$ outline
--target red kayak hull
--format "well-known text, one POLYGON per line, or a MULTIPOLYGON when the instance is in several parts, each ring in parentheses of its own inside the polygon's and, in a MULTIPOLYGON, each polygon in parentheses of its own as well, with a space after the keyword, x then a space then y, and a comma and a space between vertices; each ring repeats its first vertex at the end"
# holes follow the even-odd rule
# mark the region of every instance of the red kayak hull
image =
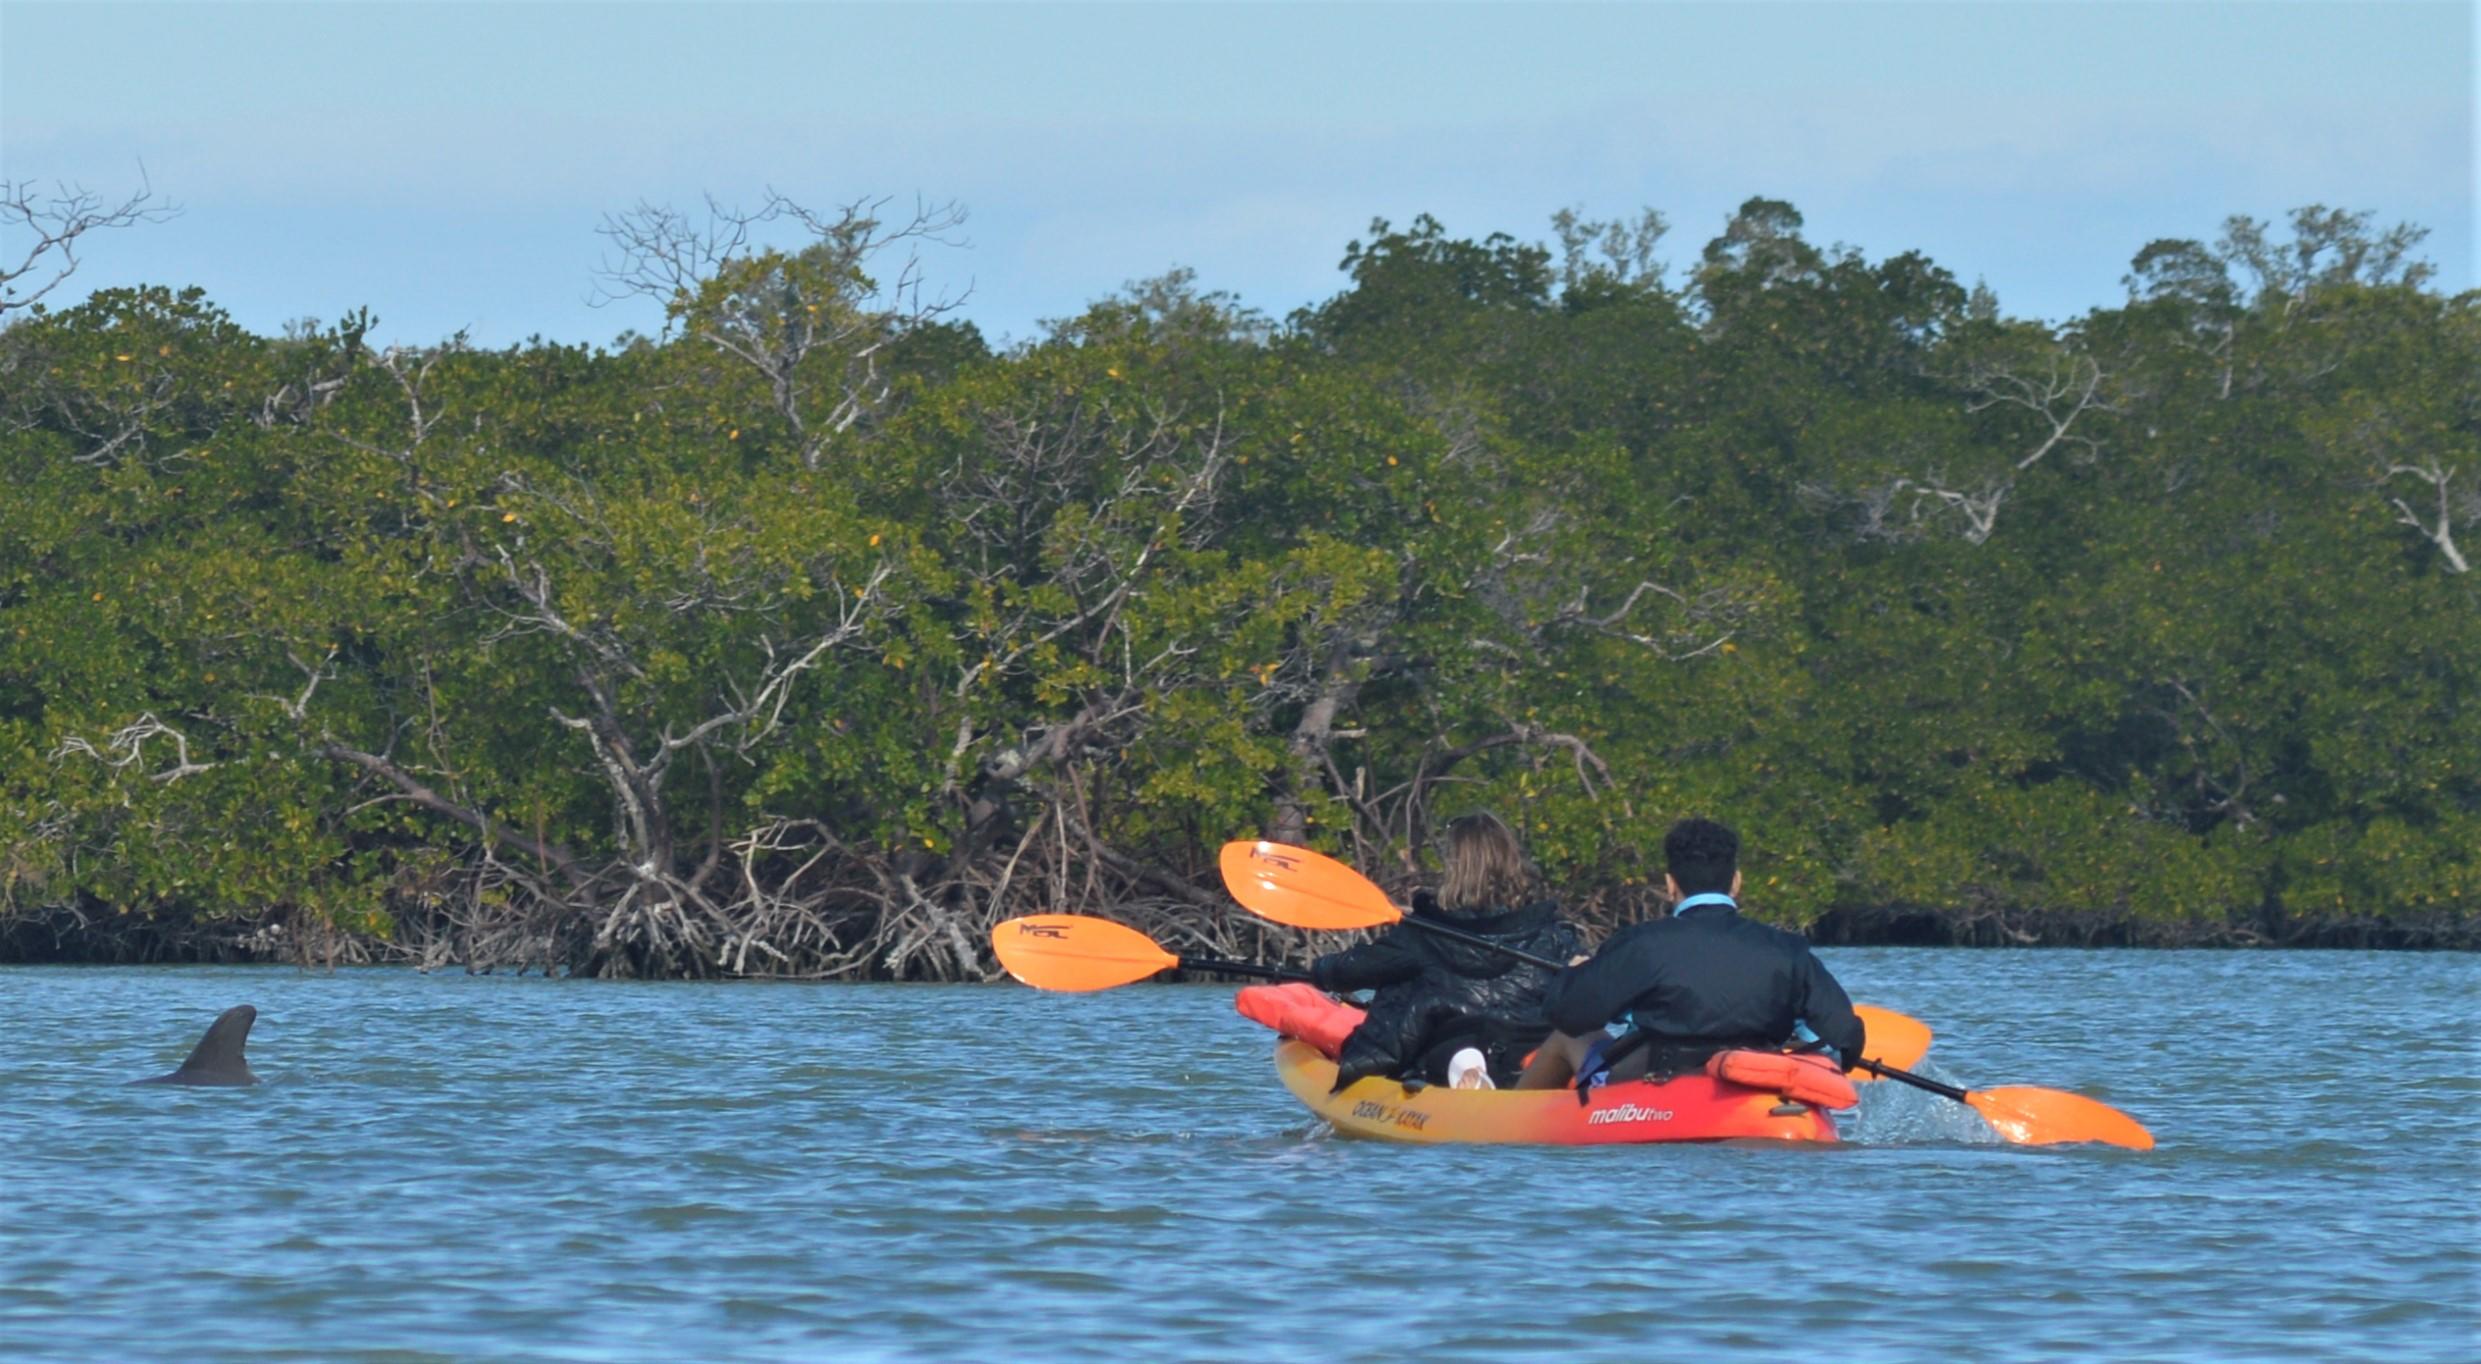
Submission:
POLYGON ((1573 1090, 1481 1091, 1429 1086, 1410 1091, 1396 1081, 1367 1077, 1339 1093, 1331 1093, 1336 1064, 1309 1045, 1288 1038, 1278 1042, 1275 1058, 1279 1076, 1298 1099, 1343 1134, 1403 1142, 1583 1145, 1732 1140, 1765 1140, 1819 1143, 1839 1140, 1836 1127, 1826 1111, 1773 1094, 1695 1073, 1661 1082, 1639 1080, 1599 1087, 1581 1104, 1573 1090))

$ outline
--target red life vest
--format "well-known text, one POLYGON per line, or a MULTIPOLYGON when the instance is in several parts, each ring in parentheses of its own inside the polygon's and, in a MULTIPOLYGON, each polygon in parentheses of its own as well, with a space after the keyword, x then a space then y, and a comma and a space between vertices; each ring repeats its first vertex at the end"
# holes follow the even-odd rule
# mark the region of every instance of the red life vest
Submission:
POLYGON ((1338 1056, 1344 1041, 1361 1022, 1365 1011, 1337 1000, 1306 983, 1294 983, 1245 986, 1236 993, 1235 1007, 1241 1015, 1289 1037, 1304 1041, 1332 1060, 1338 1056))
POLYGON ((1849 1109, 1860 1103, 1857 1088, 1832 1061, 1821 1055, 1745 1050, 1729 1050, 1716 1053, 1706 1063, 1707 1074, 1727 1082, 1780 1093, 1790 1099, 1829 1109, 1849 1109))

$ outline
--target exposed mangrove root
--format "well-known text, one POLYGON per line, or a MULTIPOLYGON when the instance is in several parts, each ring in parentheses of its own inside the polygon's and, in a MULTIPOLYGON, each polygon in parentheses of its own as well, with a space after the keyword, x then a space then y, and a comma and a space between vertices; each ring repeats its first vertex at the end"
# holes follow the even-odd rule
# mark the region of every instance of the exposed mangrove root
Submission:
MULTIPOLYGON (((396 899, 386 930, 349 931, 308 912, 277 910, 249 922, 114 913, 91 905, 66 905, 0 918, 0 961, 144 964, 278 962, 321 968, 374 964, 604 978, 754 978, 984 982, 1004 978, 987 951, 991 926, 1009 917, 1040 912, 1090 913, 1135 926, 1175 953, 1295 965, 1358 940, 1353 935, 1300 933, 1251 917, 1224 899, 1210 858, 1194 855, 1166 868, 1114 850, 1129 871, 1034 844, 955 863, 856 852, 810 821, 783 821, 752 832, 737 843, 730 894, 710 895, 664 877, 618 887, 609 878, 579 889, 548 881, 485 855, 396 899), (1166 880, 1188 887, 1189 894, 1166 893, 1166 880)), ((2481 949, 2481 931, 2470 920, 2270 919, 2162 923, 2117 914, 1981 907, 1966 911, 1894 906, 1833 909, 1807 926, 1812 941, 1829 946, 2116 947, 2481 949)), ((1656 909, 1635 892, 1574 897, 1569 909, 1595 939, 1656 909)))

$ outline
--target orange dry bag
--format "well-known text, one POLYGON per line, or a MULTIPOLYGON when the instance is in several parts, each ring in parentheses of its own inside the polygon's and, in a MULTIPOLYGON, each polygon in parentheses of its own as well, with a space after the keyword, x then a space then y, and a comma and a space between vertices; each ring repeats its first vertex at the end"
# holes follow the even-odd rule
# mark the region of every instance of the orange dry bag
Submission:
POLYGON ((1302 1040, 1331 1059, 1336 1058, 1344 1041, 1365 1017, 1363 1010, 1338 1001, 1308 984, 1295 982, 1277 985, 1253 985, 1238 990, 1235 1005, 1239 1014, 1287 1036, 1302 1040))
POLYGON ((1857 1087, 1825 1056, 1746 1050, 1719 1051, 1707 1061, 1706 1072, 1720 1080, 1753 1088, 1775 1091, 1791 1099, 1828 1109, 1847 1109, 1859 1104, 1857 1087))

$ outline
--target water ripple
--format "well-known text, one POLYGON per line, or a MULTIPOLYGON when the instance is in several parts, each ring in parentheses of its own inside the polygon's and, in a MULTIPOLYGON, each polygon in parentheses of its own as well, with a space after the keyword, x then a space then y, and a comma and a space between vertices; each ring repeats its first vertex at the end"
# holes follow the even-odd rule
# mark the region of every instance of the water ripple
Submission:
POLYGON ((2463 1360, 2481 1327, 2481 1125, 2474 958, 2336 953, 1965 953, 1865 949, 1830 954, 1857 995, 1928 1018, 1941 1034, 1927 1073, 1961 1082, 2070 1088, 2131 1109, 2158 1133, 2156 1152, 2007 1147, 1962 1106, 1893 1084, 1871 1084, 1843 1148, 1736 1146, 1572 1150, 1392 1147, 1334 1138, 1273 1082, 1265 1041, 1204 986, 1067 998, 1010 989, 648 985, 266 970, 0 970, 0 1352, 12 1359, 895 1359, 955 1357, 1449 1359, 1794 1353, 1856 1360, 2267 1357, 2463 1360), (257 1003, 254 1091, 121 1086, 171 1068, 221 1007, 257 1003))

